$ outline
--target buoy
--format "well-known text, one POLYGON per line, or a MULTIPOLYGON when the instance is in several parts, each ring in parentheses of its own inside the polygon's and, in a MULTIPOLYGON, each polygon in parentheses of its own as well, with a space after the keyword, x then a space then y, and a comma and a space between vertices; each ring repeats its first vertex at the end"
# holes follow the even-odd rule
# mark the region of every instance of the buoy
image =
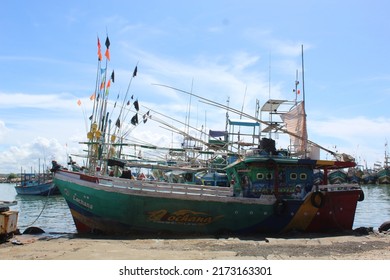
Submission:
POLYGON ((97 130, 97 124, 95 123, 94 122, 91 126, 91 131, 94 132, 97 130))

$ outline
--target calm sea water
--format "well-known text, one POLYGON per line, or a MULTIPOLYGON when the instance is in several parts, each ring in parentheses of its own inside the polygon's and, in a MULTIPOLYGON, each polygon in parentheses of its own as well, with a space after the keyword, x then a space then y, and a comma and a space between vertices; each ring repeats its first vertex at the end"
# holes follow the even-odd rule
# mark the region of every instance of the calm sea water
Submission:
POLYGON ((39 196, 17 195, 14 184, 0 184, 0 200, 11 201, 15 200, 19 203, 15 206, 11 206, 10 209, 19 211, 18 222, 18 227, 21 233, 27 228, 32 226, 41 228, 47 233, 77 233, 76 229, 69 209, 64 199, 61 195, 49 196, 39 196))
MULTIPOLYGON (((61 195, 47 197, 35 196, 21 196, 17 194, 14 188, 14 184, 0 184, 0 200, 12 201, 15 200, 19 203, 11 208, 11 210, 19 210, 18 227, 22 233, 27 228, 31 226, 39 227, 47 233, 76 233, 76 229, 69 210, 65 201, 61 195)), ((353 228, 364 227, 372 227, 376 230, 384 221, 390 221, 390 185, 368 185, 362 187, 365 194, 365 200, 358 203, 353 228)))

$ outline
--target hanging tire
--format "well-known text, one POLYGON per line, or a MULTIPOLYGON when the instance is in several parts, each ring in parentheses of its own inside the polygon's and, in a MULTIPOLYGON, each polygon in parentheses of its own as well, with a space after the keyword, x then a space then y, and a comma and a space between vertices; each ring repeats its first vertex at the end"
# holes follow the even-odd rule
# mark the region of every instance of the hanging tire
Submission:
POLYGON ((365 196, 363 190, 361 190, 359 196, 358 201, 360 202, 364 200, 365 198, 365 196))
POLYGON ((275 202, 274 207, 274 212, 278 215, 283 215, 281 214, 285 213, 287 206, 287 204, 285 200, 281 200, 279 199, 275 202))
POLYGON ((318 208, 322 208, 324 204, 325 200, 324 198, 324 194, 318 191, 312 193, 311 198, 311 202, 314 207, 318 208))

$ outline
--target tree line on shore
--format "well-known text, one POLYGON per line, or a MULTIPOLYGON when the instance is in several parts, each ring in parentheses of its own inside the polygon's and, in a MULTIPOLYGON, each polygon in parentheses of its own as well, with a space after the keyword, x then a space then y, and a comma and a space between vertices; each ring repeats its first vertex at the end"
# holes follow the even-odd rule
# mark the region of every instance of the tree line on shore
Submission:
POLYGON ((0 174, 0 183, 15 183, 20 182, 20 175, 13 173, 9 173, 11 174, 0 174))

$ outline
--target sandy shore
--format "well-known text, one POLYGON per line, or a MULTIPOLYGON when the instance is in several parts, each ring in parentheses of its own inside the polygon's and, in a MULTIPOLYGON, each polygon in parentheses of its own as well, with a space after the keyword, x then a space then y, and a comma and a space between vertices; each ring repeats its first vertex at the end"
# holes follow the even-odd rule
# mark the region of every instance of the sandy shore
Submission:
POLYGON ((17 235, 0 245, 0 259, 7 260, 135 260, 216 260, 231 259, 252 260, 256 259, 263 260, 303 260, 307 259, 314 260, 390 260, 390 234, 373 232, 365 235, 353 233, 339 236, 301 235, 254 238, 247 237, 221 238, 206 237, 198 238, 155 238, 141 237, 112 238, 92 236, 86 237, 75 235, 17 235))

